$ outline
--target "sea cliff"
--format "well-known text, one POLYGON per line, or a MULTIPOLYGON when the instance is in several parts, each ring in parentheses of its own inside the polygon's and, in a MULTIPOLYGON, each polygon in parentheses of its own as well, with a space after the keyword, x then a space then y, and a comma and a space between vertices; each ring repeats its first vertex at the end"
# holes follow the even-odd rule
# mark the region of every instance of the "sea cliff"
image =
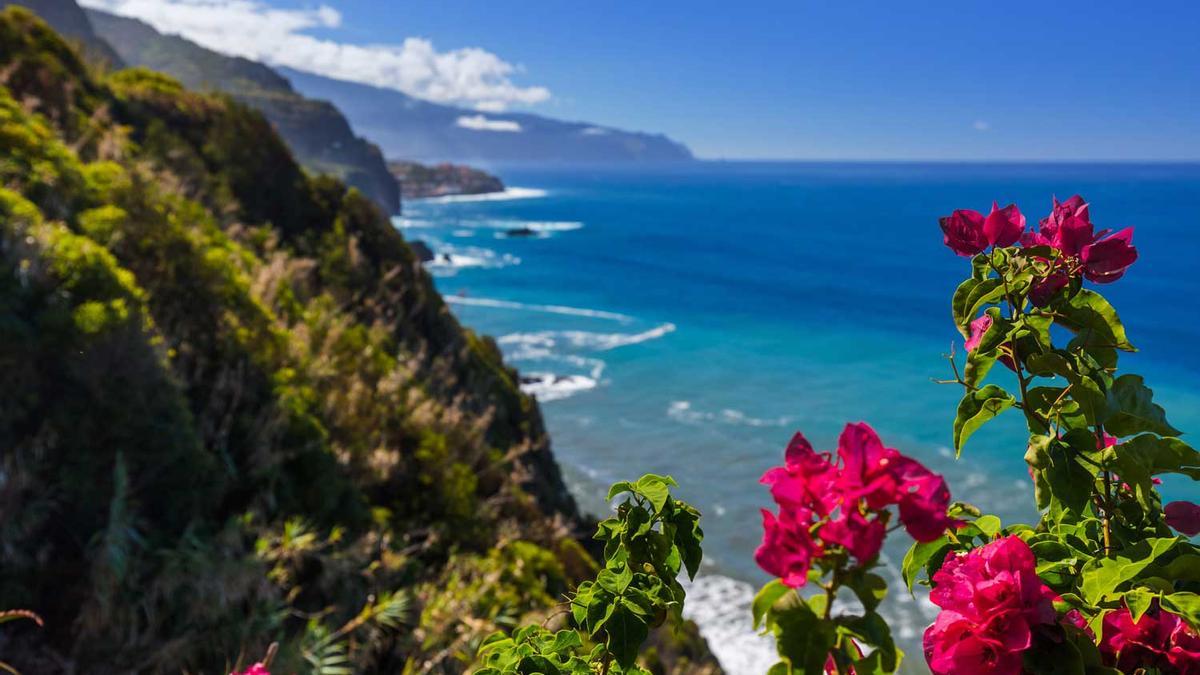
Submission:
POLYGON ((403 198, 407 199, 502 192, 506 187, 498 177, 468 166, 446 163, 428 165, 407 161, 393 161, 388 164, 388 168, 400 184, 403 198))
MULTIPOLYGON (((0 563, 0 607, 35 610, 46 623, 4 626, 0 646, 5 661, 28 673, 225 672, 278 644, 277 672, 459 672, 469 668, 485 634, 549 616, 562 593, 595 569, 586 545, 592 529, 563 483, 535 400, 523 394, 493 341, 459 325, 404 240, 373 203, 331 177, 306 175, 264 115, 226 96, 191 92, 170 77, 140 68, 104 74, 30 12, 12 7, 0 13, 0 141, 8 155, 0 167, 0 563)), ((662 673, 717 668, 701 639, 685 629, 664 631, 655 666, 662 673)))

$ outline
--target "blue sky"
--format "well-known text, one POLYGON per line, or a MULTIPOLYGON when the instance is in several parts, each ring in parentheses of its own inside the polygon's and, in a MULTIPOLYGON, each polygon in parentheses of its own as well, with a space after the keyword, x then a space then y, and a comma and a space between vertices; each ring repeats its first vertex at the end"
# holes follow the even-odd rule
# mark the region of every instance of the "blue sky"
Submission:
MULTIPOLYGON (((1006 2, 577 2, 546 0, 327 1, 323 3, 276 0, 85 0, 88 4, 147 15, 146 5, 206 4, 218 12, 236 5, 270 15, 275 25, 308 15, 287 29, 335 45, 396 46, 413 37, 429 41, 424 58, 454 57, 444 79, 459 80, 462 69, 481 63, 476 48, 493 58, 486 95, 424 79, 418 94, 487 109, 519 109, 614 126, 667 133, 706 158, 895 159, 1111 159, 1200 160, 1200 3, 1006 2)), ((365 52, 339 72, 370 80, 379 61, 365 52)), ((259 40, 255 57, 273 61, 271 40, 259 40)), ((412 63, 411 42, 396 63, 412 63)))

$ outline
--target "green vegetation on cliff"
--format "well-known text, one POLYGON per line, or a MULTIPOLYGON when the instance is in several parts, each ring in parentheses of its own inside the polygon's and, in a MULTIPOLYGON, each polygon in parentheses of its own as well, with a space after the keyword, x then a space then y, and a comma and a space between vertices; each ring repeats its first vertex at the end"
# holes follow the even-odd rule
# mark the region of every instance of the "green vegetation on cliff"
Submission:
MULTIPOLYGON (((388 171, 380 150, 366 139, 356 136, 342 113, 330 102, 307 98, 294 91, 287 80, 269 67, 247 59, 227 56, 204 48, 179 36, 162 34, 144 22, 89 9, 86 14, 99 37, 111 44, 127 65, 146 67, 169 74, 189 88, 224 92, 262 113, 271 123, 303 166, 315 174, 329 174, 358 189, 389 213, 400 212, 399 187, 388 171)), ((34 4, 43 4, 47 0, 38 0, 34 4)))
MULTIPOLYGON (((226 96, 190 92, 168 76, 138 68, 103 75, 29 11, 11 7, 0 13, 0 494, 0 608, 33 609, 46 623, 6 624, 0 634, 2 660, 26 673, 229 672, 279 643, 276 672, 460 672, 470 666, 485 635, 548 616, 563 593, 596 570, 581 542, 589 533, 561 479, 535 401, 521 393, 494 343, 459 326, 400 235, 371 201, 334 179, 306 175, 263 115, 226 96)), ((680 633, 692 655, 707 653, 687 628, 680 633)))

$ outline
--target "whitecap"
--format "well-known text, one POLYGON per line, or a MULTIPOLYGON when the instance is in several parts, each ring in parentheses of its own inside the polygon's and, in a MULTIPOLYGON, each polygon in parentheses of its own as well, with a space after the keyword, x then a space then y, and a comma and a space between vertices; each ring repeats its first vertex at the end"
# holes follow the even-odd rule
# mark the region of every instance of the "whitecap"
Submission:
POLYGON ((458 269, 469 268, 501 268, 520 264, 520 258, 510 254, 501 254, 489 249, 475 247, 438 246, 434 254, 434 259, 423 264, 433 274, 437 276, 450 276, 456 273, 458 269))
POLYGON ((391 219, 392 224, 399 229, 415 229, 432 228, 438 225, 428 220, 417 218, 402 216, 396 216, 391 219))
POLYGON ((565 342, 566 347, 589 350, 602 351, 638 344, 665 336, 676 329, 675 324, 665 323, 654 328, 638 333, 603 333, 584 331, 545 331, 530 333, 516 333, 503 336, 497 340, 501 344, 536 345, 549 350, 565 342))
POLYGON ((613 320, 627 323, 635 321, 634 317, 618 313, 599 310, 556 305, 529 304, 497 299, 480 298, 457 295, 447 295, 443 297, 447 303, 455 304, 510 309, 576 316, 613 320))
POLYGON ((452 232, 452 236, 462 238, 469 238, 475 236, 475 231, 468 229, 459 229, 452 232))
POLYGON ((598 383, 597 379, 581 375, 558 375, 546 372, 532 372, 521 375, 520 389, 526 393, 537 397, 542 403, 564 399, 579 393, 595 388, 598 383))
POLYGON ((752 417, 739 410, 726 408, 716 412, 695 410, 690 401, 674 401, 669 404, 666 414, 669 418, 682 423, 693 424, 714 422, 724 424, 757 427, 783 427, 791 423, 791 418, 785 416, 773 419, 752 417))
POLYGON ((545 190, 532 188, 510 187, 502 191, 478 194, 458 195, 450 195, 426 198, 411 199, 408 201, 416 201, 427 204, 438 204, 487 201, 502 201, 545 197, 549 193, 545 190))

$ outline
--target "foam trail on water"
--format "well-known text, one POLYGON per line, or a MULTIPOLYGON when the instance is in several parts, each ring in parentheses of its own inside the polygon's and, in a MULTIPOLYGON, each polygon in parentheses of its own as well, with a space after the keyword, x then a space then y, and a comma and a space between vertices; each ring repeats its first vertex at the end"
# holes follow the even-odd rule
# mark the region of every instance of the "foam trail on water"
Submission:
POLYGON ((546 331, 531 333, 516 333, 503 336, 497 341, 502 345, 511 344, 527 346, 534 345, 547 349, 557 346, 560 341, 565 341, 568 347, 598 351, 606 351, 620 347, 638 344, 665 336, 675 330, 676 326, 671 323, 665 323, 637 334, 619 333, 601 333, 585 331, 546 331))
POLYGON ((444 295, 445 301, 451 304, 511 309, 566 315, 612 320, 627 323, 635 321, 634 317, 618 313, 599 310, 556 305, 529 304, 497 299, 481 298, 453 295, 444 295))
POLYGON ((549 194, 546 190, 532 188, 510 187, 500 192, 465 195, 450 195, 437 197, 414 199, 409 200, 432 204, 490 201, 503 201, 519 199, 540 198, 549 194))

